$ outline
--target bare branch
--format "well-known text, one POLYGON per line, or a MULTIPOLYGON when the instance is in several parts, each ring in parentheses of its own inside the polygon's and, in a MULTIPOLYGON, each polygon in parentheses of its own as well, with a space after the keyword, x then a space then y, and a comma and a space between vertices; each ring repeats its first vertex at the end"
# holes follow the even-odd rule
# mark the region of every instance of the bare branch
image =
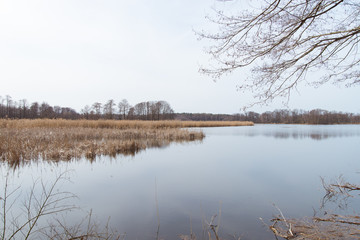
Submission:
POLYGON ((216 33, 198 33, 199 37, 207 39, 215 43, 208 48, 208 52, 215 64, 200 68, 200 72, 211 76, 217 79, 240 68, 251 68, 252 77, 241 79, 240 89, 246 91, 252 91, 259 101, 255 103, 267 103, 277 97, 288 97, 297 84, 304 80, 307 72, 322 69, 323 76, 321 80, 311 80, 318 85, 323 84, 331 80, 337 83, 343 82, 349 85, 359 84, 359 55, 357 51, 359 43, 360 25, 360 6, 356 1, 348 0, 313 0, 303 1, 299 0, 273 1, 260 0, 256 3, 261 4, 259 9, 245 10, 235 15, 215 9, 215 17, 208 18, 221 29, 216 33))

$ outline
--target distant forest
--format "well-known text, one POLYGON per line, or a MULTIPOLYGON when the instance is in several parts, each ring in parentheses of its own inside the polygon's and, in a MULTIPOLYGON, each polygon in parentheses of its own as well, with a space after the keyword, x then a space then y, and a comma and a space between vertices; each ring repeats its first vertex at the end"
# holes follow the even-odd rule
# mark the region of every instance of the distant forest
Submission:
POLYGON ((345 113, 332 111, 328 111, 319 109, 315 109, 310 111, 300 110, 295 110, 279 109, 281 110, 269 111, 260 114, 255 112, 248 112, 240 114, 218 114, 196 113, 180 113, 176 114, 176 119, 181 120, 208 121, 251 121, 255 123, 298 124, 360 124, 360 114, 345 113))
POLYGON ((170 105, 165 101, 148 101, 139 103, 133 106, 129 104, 127 100, 125 99, 118 103, 111 99, 105 103, 95 102, 91 106, 87 105, 82 109, 80 113, 73 109, 68 107, 52 106, 45 102, 40 103, 36 102, 30 103, 25 99, 17 101, 14 100, 8 95, 4 97, 0 97, 0 118, 21 119, 34 119, 41 118, 54 119, 58 118, 67 119, 89 119, 93 120, 102 119, 113 119, 120 120, 124 119, 131 120, 170 120, 175 118, 174 112, 170 105))
POLYGON ((283 109, 261 113, 249 112, 234 114, 220 114, 198 113, 175 113, 168 102, 164 101, 150 101, 137 103, 133 106, 125 99, 117 103, 113 99, 109 100, 105 103, 96 102, 91 105, 87 105, 82 109, 80 113, 70 107, 51 106, 45 102, 40 103, 36 102, 30 103, 24 99, 15 102, 9 95, 0 98, 0 118, 19 119, 31 119, 44 118, 53 119, 57 118, 68 119, 88 119, 95 120, 99 119, 134 120, 174 120, 209 121, 251 121, 255 123, 272 123, 295 124, 360 124, 360 114, 347 113, 315 109, 310 111, 300 110, 291 110, 283 109))

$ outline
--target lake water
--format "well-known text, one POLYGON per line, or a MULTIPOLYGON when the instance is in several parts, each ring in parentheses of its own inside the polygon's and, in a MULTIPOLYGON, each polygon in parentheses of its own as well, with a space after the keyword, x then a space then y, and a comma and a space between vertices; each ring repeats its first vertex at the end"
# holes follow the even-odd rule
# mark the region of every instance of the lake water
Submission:
MULTIPOLYGON (((178 144, 172 144, 168 147, 147 149, 133 157, 120 156, 116 158, 102 157, 92 162, 85 160, 54 163, 40 162, 27 164, 11 172, 10 177, 11 184, 26 187, 39 177, 49 181, 57 173, 69 170, 70 182, 61 183, 61 188, 79 196, 73 202, 83 210, 71 213, 65 217, 67 224, 78 221, 91 209, 95 219, 101 224, 110 218, 110 225, 121 233, 126 233, 126 239, 156 239, 158 224, 158 212, 160 223, 160 239, 177 239, 180 234, 189 235, 191 230, 196 234, 198 239, 208 239, 203 234, 203 228, 213 215, 220 214, 220 234, 223 238, 230 239, 235 235, 245 239, 274 239, 272 234, 259 218, 267 223, 278 211, 273 204, 280 208, 286 218, 311 216, 319 208, 325 192, 322 187, 320 176, 330 181, 342 174, 345 179, 353 183, 359 183, 360 159, 360 125, 313 126, 301 125, 256 125, 251 127, 227 127, 202 129, 207 137, 201 142, 178 144)), ((9 170, 4 162, 1 166, 2 176, 9 170)), ((358 210, 360 206, 355 200, 351 210, 358 210)))

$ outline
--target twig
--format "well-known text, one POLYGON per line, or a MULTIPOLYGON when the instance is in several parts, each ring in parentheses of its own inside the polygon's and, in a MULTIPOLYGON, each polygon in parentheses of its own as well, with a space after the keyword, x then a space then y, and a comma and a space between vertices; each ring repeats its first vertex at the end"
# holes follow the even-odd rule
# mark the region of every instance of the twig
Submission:
POLYGON ((157 180, 155 176, 155 197, 156 207, 157 219, 158 225, 156 239, 159 240, 160 223, 159 210, 158 204, 157 189, 157 180))

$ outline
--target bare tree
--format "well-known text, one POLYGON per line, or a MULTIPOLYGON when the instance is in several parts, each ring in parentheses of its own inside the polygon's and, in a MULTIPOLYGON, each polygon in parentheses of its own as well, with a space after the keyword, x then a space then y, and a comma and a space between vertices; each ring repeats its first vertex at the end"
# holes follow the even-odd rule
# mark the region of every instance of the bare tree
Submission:
POLYGON ((84 119, 89 119, 89 114, 90 116, 91 109, 89 105, 87 105, 81 110, 81 114, 86 118, 84 119))
POLYGON ((30 118, 34 119, 39 117, 39 103, 37 102, 35 102, 31 104, 30 109, 30 118))
POLYGON ((48 104, 49 103, 44 102, 39 106, 40 116, 42 118, 48 118, 50 119, 54 117, 55 113, 53 107, 48 104))
POLYGON ((7 95, 6 96, 6 116, 10 118, 13 116, 11 116, 12 114, 12 108, 13 102, 11 96, 7 95))
POLYGON ((144 102, 143 102, 136 104, 134 107, 134 111, 135 115, 139 118, 137 119, 145 120, 147 115, 146 107, 146 103, 144 102))
POLYGON ((26 99, 22 99, 21 101, 20 99, 20 106, 18 107, 22 108, 20 110, 20 118, 27 118, 28 116, 27 117, 28 107, 28 103, 26 99))
POLYGON ((97 120, 99 117, 100 119, 101 114, 101 110, 102 104, 98 102, 95 102, 92 106, 92 108, 95 112, 97 120))
MULTIPOLYGON (((169 103, 165 101, 159 101, 158 104, 160 105, 160 109, 159 111, 161 116, 162 114, 162 119, 174 119, 174 111, 171 107, 169 103)), ((161 119, 161 117, 158 118, 161 119)))
POLYGON ((106 118, 111 119, 113 119, 114 115, 114 109, 115 105, 116 105, 114 100, 113 99, 109 99, 111 100, 108 100, 106 104, 104 104, 103 108, 103 112, 106 117, 106 118))
POLYGON ((124 99, 120 102, 119 102, 118 106, 120 115, 122 116, 122 119, 126 119, 126 115, 127 115, 129 110, 131 107, 131 106, 127 100, 125 99, 124 99))
POLYGON ((54 106, 53 108, 55 116, 56 117, 61 117, 62 108, 59 106, 54 106))
POLYGON ((208 18, 219 27, 220 31, 213 34, 208 32, 198 33, 200 37, 213 40, 214 44, 208 48, 208 52, 216 63, 214 67, 202 67, 200 72, 210 75, 217 79, 223 75, 241 68, 247 68, 251 70, 251 76, 243 80, 239 86, 240 90, 252 90, 257 101, 255 103, 265 104, 272 101, 276 97, 289 97, 292 90, 296 89, 297 85, 306 78, 307 72, 323 70, 321 79, 314 79, 309 82, 317 86, 328 82, 350 86, 360 84, 360 56, 358 52, 360 27, 360 2, 353 0, 267 0, 257 0, 250 3, 257 7, 243 10, 239 13, 233 14, 217 9, 214 16, 208 18))

